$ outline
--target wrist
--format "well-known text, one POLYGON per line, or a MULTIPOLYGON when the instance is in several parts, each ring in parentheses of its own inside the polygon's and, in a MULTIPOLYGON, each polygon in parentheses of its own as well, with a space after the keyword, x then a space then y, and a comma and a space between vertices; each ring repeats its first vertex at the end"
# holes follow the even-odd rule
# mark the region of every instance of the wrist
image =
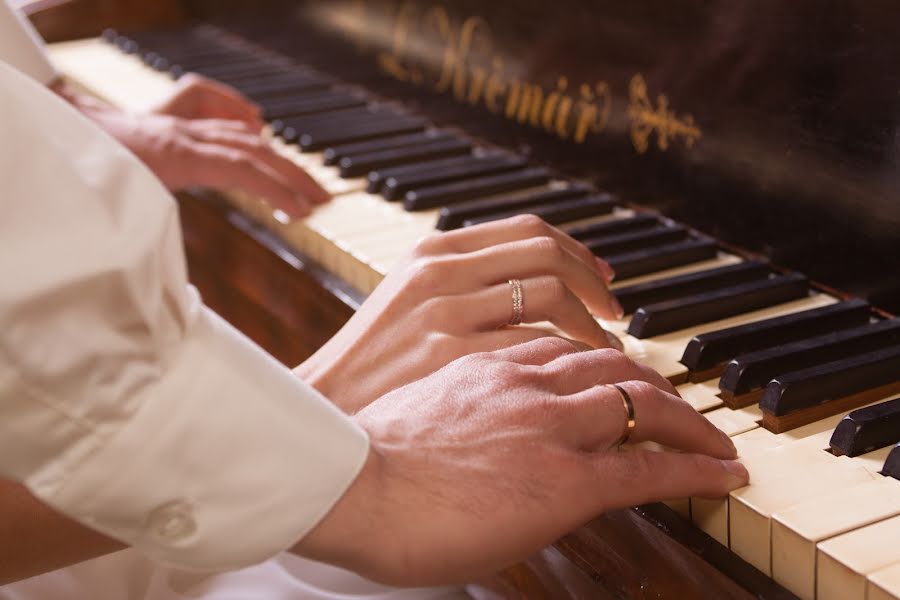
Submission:
POLYGON ((368 457, 359 474, 344 494, 332 507, 322 520, 289 551, 304 557, 338 566, 375 580, 383 580, 389 570, 384 566, 390 564, 387 537, 383 534, 389 529, 382 518, 381 495, 383 476, 383 457, 375 448, 370 446, 368 457))

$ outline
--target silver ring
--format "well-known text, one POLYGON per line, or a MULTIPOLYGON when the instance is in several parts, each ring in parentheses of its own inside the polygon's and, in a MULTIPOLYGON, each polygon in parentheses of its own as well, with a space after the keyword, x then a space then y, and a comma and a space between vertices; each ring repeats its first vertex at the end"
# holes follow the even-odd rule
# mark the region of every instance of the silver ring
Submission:
POLYGON ((522 323, 524 308, 524 296, 523 287, 521 281, 517 279, 510 279, 508 282, 511 288, 512 294, 512 315, 509 321, 509 325, 518 325, 522 323))

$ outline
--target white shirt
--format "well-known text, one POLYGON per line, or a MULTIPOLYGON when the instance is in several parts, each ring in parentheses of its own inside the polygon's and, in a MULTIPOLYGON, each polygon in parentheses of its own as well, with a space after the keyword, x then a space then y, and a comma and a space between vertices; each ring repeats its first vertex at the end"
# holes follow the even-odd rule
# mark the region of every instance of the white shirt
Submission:
POLYGON ((0 60, 8 63, 43 84, 50 84, 57 76, 56 71, 44 53, 43 41, 25 16, 8 4, 8 0, 0 0, 0 60))
MULTIPOLYGON (((322 518, 354 479, 369 453, 366 434, 324 398, 203 305, 186 278, 177 212, 173 199, 151 173, 126 150, 47 89, 0 62, 0 310, 0 475, 24 482, 42 500, 83 523, 130 544, 159 561, 185 569, 226 570, 257 563, 294 544, 322 518)), ((10 44, 23 39, 20 20, 0 1, 0 58, 47 82, 54 73, 37 46, 10 44)))

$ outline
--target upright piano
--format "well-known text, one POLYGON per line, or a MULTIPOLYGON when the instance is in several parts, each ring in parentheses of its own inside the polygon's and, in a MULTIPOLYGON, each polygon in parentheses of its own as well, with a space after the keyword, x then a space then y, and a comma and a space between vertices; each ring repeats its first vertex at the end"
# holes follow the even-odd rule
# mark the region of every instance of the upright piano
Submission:
POLYGON ((884 0, 547 1, 333 0, 326 2, 159 2, 146 23, 94 1, 76 28, 59 18, 59 3, 35 2, 33 19, 49 36, 94 35, 50 46, 58 67, 73 83, 127 109, 140 110, 164 95, 182 73, 197 72, 233 85, 261 105, 274 143, 335 196, 304 223, 285 224, 261 202, 240 194, 193 194, 181 203, 191 275, 210 304, 290 365, 306 357, 344 322, 391 268, 421 236, 517 214, 536 214, 576 236, 616 269, 615 292, 627 311, 625 320, 603 324, 624 338, 627 353, 665 374, 693 406, 733 437, 754 482, 722 500, 679 499, 599 516, 527 561, 471 588, 475 594, 517 598, 800 598, 877 600, 900 597, 900 321, 900 206, 900 10, 884 0))

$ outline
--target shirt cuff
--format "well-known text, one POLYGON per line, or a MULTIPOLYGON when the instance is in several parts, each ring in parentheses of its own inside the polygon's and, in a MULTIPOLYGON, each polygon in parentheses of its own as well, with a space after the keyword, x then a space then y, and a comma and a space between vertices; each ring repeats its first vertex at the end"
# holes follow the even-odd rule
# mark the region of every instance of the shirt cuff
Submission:
POLYGON ((44 85, 48 85, 58 78, 58 74, 46 55, 44 42, 25 15, 8 3, 8 0, 0 0, 0 61, 4 61, 44 85))
POLYGON ((134 416, 114 432, 97 432, 100 442, 73 466, 70 462, 63 478, 46 471, 28 484, 37 495, 82 523, 134 546, 161 563, 184 569, 210 571, 230 570, 260 562, 295 544, 320 521, 351 484, 368 457, 368 436, 336 407, 204 306, 183 343, 155 383, 138 391, 134 416))

